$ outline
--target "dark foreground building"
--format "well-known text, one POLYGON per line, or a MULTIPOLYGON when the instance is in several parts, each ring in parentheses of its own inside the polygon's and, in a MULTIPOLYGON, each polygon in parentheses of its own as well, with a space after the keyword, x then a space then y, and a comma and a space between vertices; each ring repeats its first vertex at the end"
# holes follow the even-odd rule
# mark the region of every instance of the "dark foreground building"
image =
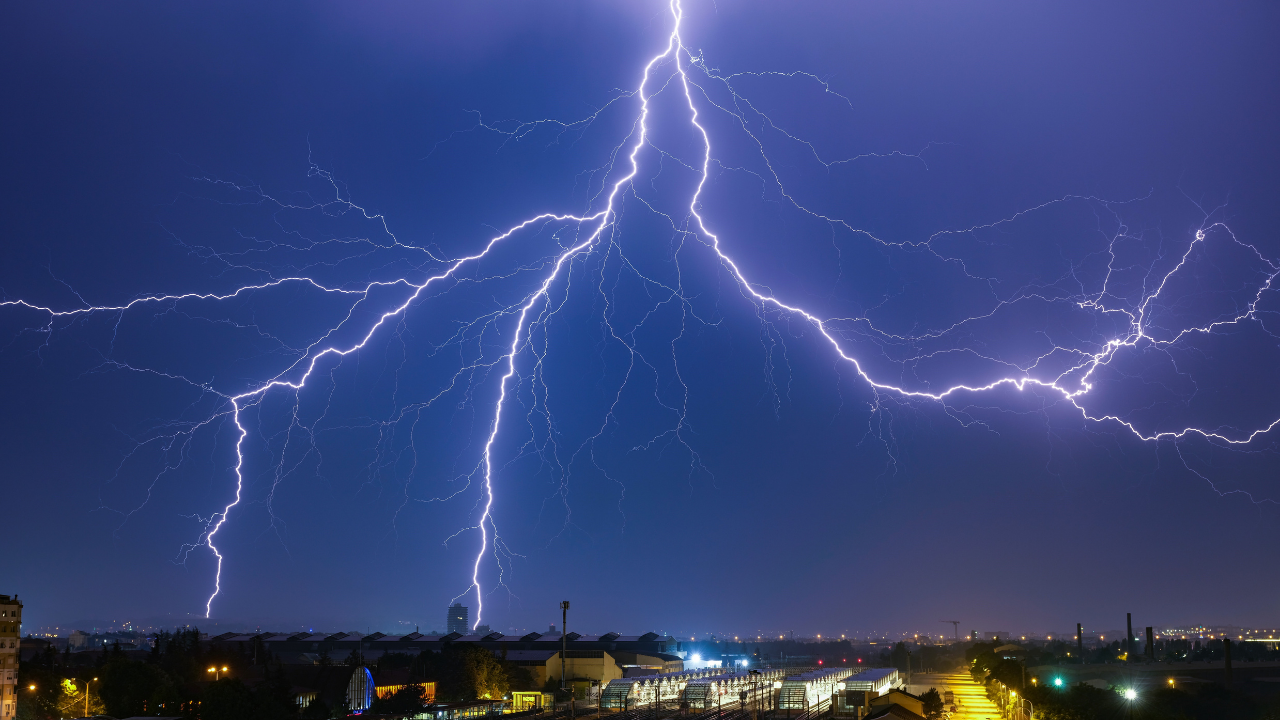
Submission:
MULTIPOLYGON (((375 633, 364 635, 357 632, 284 634, 269 633, 226 633, 208 639, 210 646, 231 651, 267 653, 285 664, 317 664, 325 654, 334 662, 340 662, 354 652, 371 662, 386 653, 402 653, 416 655, 424 651, 438 652, 448 643, 466 643, 490 650, 500 657, 535 651, 556 652, 561 650, 561 634, 531 632, 520 637, 494 632, 484 635, 466 635, 456 632, 440 636, 417 633, 394 635, 375 633)), ((622 668, 634 667, 660 672, 683 670, 683 662, 677 654, 682 648, 673 637, 650 633, 642 635, 621 635, 617 633, 586 635, 570 632, 564 637, 567 653, 587 651, 609 653, 622 668)))

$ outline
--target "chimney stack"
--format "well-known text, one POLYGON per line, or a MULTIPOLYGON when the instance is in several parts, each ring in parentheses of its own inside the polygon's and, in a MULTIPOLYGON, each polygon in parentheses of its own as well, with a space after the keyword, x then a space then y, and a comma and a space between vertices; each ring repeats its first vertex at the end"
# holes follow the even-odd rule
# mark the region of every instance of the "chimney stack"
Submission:
POLYGON ((1149 625, 1146 629, 1146 640, 1145 655, 1150 659, 1154 661, 1155 657, 1155 648, 1153 630, 1149 625))
POLYGON ((1133 652, 1134 638, 1132 627, 1132 620, 1131 613, 1126 613, 1127 621, 1127 643, 1125 649, 1128 662, 1132 663, 1134 660, 1133 652))
POLYGON ((1081 623, 1077 623, 1076 628, 1077 651, 1080 663, 1084 664, 1083 642, 1082 627, 1081 623))

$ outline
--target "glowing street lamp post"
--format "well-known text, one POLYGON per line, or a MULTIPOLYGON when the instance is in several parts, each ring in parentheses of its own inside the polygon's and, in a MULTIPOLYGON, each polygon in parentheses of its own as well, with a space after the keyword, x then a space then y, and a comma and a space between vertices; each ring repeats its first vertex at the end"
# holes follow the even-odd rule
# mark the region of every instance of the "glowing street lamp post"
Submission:
POLYGON ((1019 697, 1017 691, 1010 691, 1014 701, 1011 704, 1011 712, 1016 712, 1019 720, 1023 717, 1022 704, 1029 706, 1026 716, 1028 720, 1033 720, 1034 716, 1034 708, 1032 703, 1024 697, 1019 697))
POLYGON ((89 717, 89 702, 91 683, 98 680, 98 678, 94 678, 91 680, 86 682, 85 714, 85 717, 89 717))

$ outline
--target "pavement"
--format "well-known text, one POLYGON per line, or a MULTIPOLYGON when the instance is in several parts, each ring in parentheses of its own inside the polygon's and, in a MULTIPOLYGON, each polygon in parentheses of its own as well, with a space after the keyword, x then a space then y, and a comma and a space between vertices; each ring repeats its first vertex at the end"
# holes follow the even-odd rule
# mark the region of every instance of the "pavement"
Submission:
MULTIPOLYGON (((999 720, 1000 714, 998 707, 986 697, 985 688, 972 680, 968 673, 943 674, 931 674, 913 673, 906 691, 918 695, 934 687, 943 696, 947 690, 953 691, 957 711, 951 715, 952 720, 999 720)), ((950 711, 950 704, 945 708, 950 711)))

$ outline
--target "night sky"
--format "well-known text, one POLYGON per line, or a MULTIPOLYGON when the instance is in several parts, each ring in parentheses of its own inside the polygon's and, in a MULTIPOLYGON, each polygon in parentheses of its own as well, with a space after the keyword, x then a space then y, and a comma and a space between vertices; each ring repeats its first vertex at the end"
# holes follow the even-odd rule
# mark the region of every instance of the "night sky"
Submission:
MULTIPOLYGON (((570 260, 531 306, 492 450, 493 509, 478 578, 493 629, 545 629, 572 600, 571 630, 602 632, 843 633, 968 630, 1059 631, 1139 624, 1275 624, 1280 531, 1280 427, 1280 295, 1268 285, 1280 268, 1279 7, 1269 2, 771 2, 684 0, 683 46, 651 69, 646 142, 597 243, 570 260), (757 292, 812 313, 881 390, 874 389, 805 317, 756 300, 688 214, 704 155, 672 57, 679 56, 712 151, 696 211, 757 292), (985 384, 1028 377, 1081 395, 1033 384, 950 394, 943 402, 900 394, 985 384), (1126 343, 1092 373, 1071 369, 1115 339, 1126 343)), ((642 71, 666 47, 674 22, 665 2, 323 2, 6 3, 0 14, 0 476, 6 501, 0 590, 24 599, 28 626, 125 621, 396 631, 439 629, 454 597, 477 611, 471 579, 485 503, 483 455, 520 310, 565 249, 588 240, 597 223, 535 221, 410 300, 413 288, 532 216, 600 213, 638 138, 642 71), (296 383, 320 348, 356 345, 381 314, 408 302, 354 353, 318 359, 302 390, 277 387, 241 403, 243 495, 218 531, 222 588, 204 619, 216 572, 207 533, 234 497, 238 430, 230 399, 276 378, 296 383), (139 298, 193 293, 227 296, 148 301, 112 311, 139 298)))

